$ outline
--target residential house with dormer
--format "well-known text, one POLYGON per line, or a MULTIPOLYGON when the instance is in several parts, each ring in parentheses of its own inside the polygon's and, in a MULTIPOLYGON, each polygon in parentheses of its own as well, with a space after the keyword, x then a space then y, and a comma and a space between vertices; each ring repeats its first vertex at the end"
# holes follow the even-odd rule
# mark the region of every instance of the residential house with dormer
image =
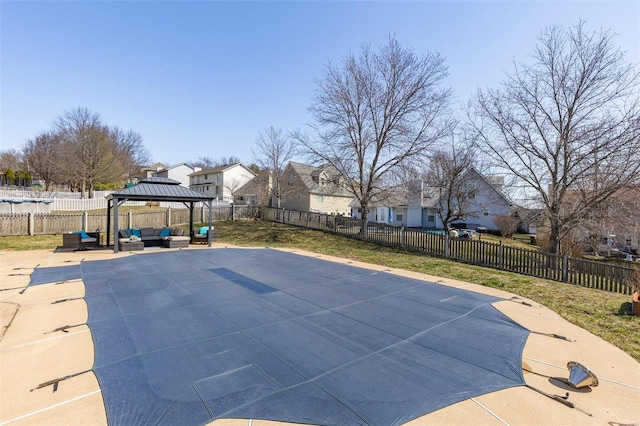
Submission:
POLYGON ((189 188, 195 191, 204 193, 213 197, 220 201, 233 202, 237 191, 244 185, 252 179, 256 177, 256 173, 240 163, 234 163, 236 164, 222 165, 211 168, 202 169, 189 175, 189 188))
POLYGON ((350 204, 354 195, 346 189, 346 180, 335 167, 327 165, 319 166, 313 166, 294 162, 290 162, 286 167, 280 181, 282 196, 282 207, 288 210, 294 210, 333 214, 350 215, 350 204))

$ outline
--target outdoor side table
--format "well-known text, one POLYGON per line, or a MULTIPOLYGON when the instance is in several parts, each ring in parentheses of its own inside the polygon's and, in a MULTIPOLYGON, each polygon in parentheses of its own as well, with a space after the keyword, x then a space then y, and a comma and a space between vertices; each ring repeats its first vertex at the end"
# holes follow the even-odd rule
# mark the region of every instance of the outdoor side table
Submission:
POLYGON ((144 243, 141 241, 137 241, 135 242, 124 242, 120 243, 121 245, 121 251, 139 251, 144 249, 144 243))

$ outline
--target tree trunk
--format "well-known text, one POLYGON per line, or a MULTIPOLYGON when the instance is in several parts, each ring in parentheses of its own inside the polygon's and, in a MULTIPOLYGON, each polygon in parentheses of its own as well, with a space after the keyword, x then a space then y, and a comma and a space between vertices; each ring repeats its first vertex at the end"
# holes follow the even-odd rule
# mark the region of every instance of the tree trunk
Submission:
POLYGON ((367 235, 368 219, 368 206, 364 205, 365 206, 361 206, 361 225, 360 234, 363 239, 366 239, 367 235))
POLYGON ((552 217, 550 221, 549 249, 549 253, 554 254, 559 254, 560 242, 559 236, 560 232, 560 227, 557 218, 552 217))

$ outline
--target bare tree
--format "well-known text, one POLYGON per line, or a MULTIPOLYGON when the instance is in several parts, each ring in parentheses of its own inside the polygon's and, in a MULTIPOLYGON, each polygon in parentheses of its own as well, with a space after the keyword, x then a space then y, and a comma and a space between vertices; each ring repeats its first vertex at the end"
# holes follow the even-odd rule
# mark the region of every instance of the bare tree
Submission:
POLYGON ((468 139, 454 135, 450 144, 444 144, 430 153, 428 157, 428 166, 423 180, 426 186, 426 191, 437 200, 435 206, 436 212, 446 230, 450 230, 452 221, 463 219, 468 216, 479 214, 474 209, 478 207, 472 201, 478 194, 480 188, 477 184, 478 177, 476 173, 471 172, 476 155, 473 145, 468 139))
POLYGON ((223 156, 217 159, 205 156, 206 157, 199 157, 198 160, 187 163, 192 167, 200 167, 204 169, 219 166, 234 164, 242 162, 238 157, 234 156, 227 157, 223 156))
POLYGON ((148 153, 143 145, 141 136, 137 133, 130 130, 125 132, 117 127, 110 128, 103 124, 99 115, 84 108, 76 108, 66 112, 55 121, 54 125, 57 133, 63 142, 61 151, 65 167, 66 181, 79 187, 83 196, 87 191, 91 199, 96 183, 105 184, 111 182, 123 180, 130 173, 134 171, 136 163, 148 161, 148 153))
POLYGON ((238 190, 243 186, 244 182, 238 179, 233 178, 224 182, 224 189, 230 194, 231 202, 235 202, 236 200, 235 199, 238 194, 238 190))
POLYGON ((372 52, 369 46, 363 46, 358 57, 351 54, 338 66, 328 65, 323 79, 319 81, 313 104, 309 109, 315 122, 311 126, 313 137, 297 132, 293 135, 314 161, 334 166, 347 180, 346 189, 352 193, 362 209, 362 232, 366 231, 369 206, 372 199, 385 190, 382 184, 392 173, 425 155, 430 147, 451 132, 447 117, 451 90, 438 87, 448 74, 443 58, 436 54, 429 53, 419 58, 412 50, 404 48, 392 36, 378 52, 372 52))
POLYGON ((590 208, 602 204, 627 186, 636 183, 640 175, 640 76, 633 66, 625 62, 624 54, 613 45, 613 36, 610 31, 587 32, 583 21, 568 29, 552 27, 541 34, 530 64, 516 63, 515 70, 502 84, 501 90, 478 91, 473 108, 475 115, 470 117, 480 137, 482 149, 498 166, 515 176, 541 204, 549 230, 550 250, 554 253, 563 252, 560 241, 590 208))
POLYGON ((15 170, 19 170, 23 168, 23 157, 21 152, 17 150, 13 149, 9 149, 0 151, 0 170, 5 170, 10 169, 15 170))
POLYGON ((151 157, 149 151, 144 147, 142 135, 132 130, 124 131, 116 126, 109 128, 109 138, 112 144, 113 156, 116 161, 113 165, 112 174, 108 176, 108 180, 116 180, 122 176, 129 175, 137 172, 139 168, 149 163, 151 157))
POLYGON ((271 199, 275 201, 275 207, 280 208, 282 204, 283 193, 281 184, 284 170, 289 161, 294 158, 296 151, 295 146, 290 138, 284 135, 280 129, 276 129, 272 126, 260 132, 255 142, 256 146, 252 151, 255 161, 264 173, 269 173, 271 178, 269 189, 271 199))
POLYGON ((85 108, 78 107, 67 111, 55 121, 54 126, 64 143, 62 153, 67 179, 72 185, 76 185, 80 188, 83 198, 88 188, 90 199, 92 196, 93 185, 96 178, 96 167, 95 163, 106 151, 108 144, 108 133, 98 114, 92 112, 85 108))
POLYGON ((53 183, 59 180, 65 165, 61 158, 62 140, 59 135, 51 132, 44 132, 39 134, 36 138, 28 141, 23 148, 23 157, 36 177, 45 181, 45 190, 49 191, 53 183))

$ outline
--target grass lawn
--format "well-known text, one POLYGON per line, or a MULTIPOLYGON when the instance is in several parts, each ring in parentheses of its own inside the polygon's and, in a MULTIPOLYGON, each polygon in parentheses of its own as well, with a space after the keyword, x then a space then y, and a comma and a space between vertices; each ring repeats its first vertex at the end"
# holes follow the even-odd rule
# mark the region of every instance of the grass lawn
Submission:
MULTIPOLYGON (((640 317, 630 315, 630 296, 607 292, 479 267, 375 245, 357 240, 312 230, 303 229, 266 221, 215 222, 218 232, 218 241, 243 246, 299 248, 313 252, 413 271, 470 282, 504 290, 531 299, 552 309, 569 321, 587 330, 620 348, 640 362, 640 317)), ((0 237, 0 250, 19 250, 52 249, 61 244, 61 236, 0 237)))

